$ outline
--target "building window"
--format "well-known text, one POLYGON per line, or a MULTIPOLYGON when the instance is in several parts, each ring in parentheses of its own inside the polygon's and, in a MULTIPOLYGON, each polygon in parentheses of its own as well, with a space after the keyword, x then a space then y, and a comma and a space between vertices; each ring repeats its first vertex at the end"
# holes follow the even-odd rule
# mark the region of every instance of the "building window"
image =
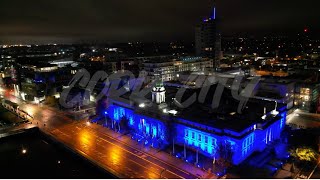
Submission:
POLYGON ((194 140, 195 136, 195 133, 193 131, 192 133, 192 137, 194 140))
POLYGON ((212 140, 212 145, 214 148, 217 144, 217 141, 214 137, 212 140))
POLYGON ((205 136, 205 143, 208 143, 208 136, 205 136))
POLYGON ((201 134, 199 134, 198 137, 198 141, 201 141, 201 134))
POLYGON ((244 140, 242 144, 242 156, 244 156, 250 151, 253 146, 254 139, 254 135, 253 134, 251 135, 244 140))

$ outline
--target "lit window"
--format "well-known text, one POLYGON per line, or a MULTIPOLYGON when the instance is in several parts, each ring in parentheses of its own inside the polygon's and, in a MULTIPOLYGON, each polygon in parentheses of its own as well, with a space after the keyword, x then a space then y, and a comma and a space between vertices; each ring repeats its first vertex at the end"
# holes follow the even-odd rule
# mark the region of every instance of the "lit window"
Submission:
POLYGON ((251 135, 244 140, 242 144, 242 156, 244 156, 250 151, 253 146, 254 139, 254 135, 253 134, 251 135))

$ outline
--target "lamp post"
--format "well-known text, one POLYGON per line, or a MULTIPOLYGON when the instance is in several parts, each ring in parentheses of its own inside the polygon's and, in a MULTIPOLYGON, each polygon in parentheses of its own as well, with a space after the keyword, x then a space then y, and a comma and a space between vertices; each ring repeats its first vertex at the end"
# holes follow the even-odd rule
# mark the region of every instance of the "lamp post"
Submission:
POLYGON ((105 123, 108 128, 108 122, 106 117, 107 113, 108 112, 104 112, 105 122, 105 123))
POLYGON ((198 159, 199 161, 198 155, 199 153, 198 152, 199 150, 197 148, 196 153, 196 164, 198 164, 198 159))
POLYGON ((173 156, 175 153, 175 142, 173 137, 173 156))
POLYGON ((187 158, 186 151, 186 146, 184 142, 184 158, 186 159, 187 158))
POLYGON ((212 171, 214 171, 215 167, 216 160, 215 153, 213 155, 212 167, 212 171))

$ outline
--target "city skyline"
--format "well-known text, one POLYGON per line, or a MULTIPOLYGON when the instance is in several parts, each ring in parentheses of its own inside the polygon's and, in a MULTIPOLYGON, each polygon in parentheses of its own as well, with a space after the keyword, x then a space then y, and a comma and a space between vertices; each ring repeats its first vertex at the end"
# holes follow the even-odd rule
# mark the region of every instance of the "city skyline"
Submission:
POLYGON ((320 179, 320 57, 319 14, 315 9, 320 3, 307 0, 303 2, 284 0, 280 1, 274 0, 265 1, 249 0, 234 1, 230 0, 170 0, 154 1, 141 0, 135 1, 97 0, 39 1, 3 0, 0 9, 1 24, 0 35, 0 157, 1 178, 76 178, 181 179, 320 179))
MULTIPOLYGON (((83 1, 45 2, 37 1, 27 2, 14 0, 16 1, 4 1, 0 9, 2 20, 2 27, 0 31, 0 38, 3 43, 73 43, 93 41, 112 42, 143 41, 168 41, 175 40, 194 41, 194 28, 201 20, 209 15, 213 8, 213 0, 192 1, 190 0, 184 1, 180 0, 174 1, 149 2, 142 0, 140 2, 122 1, 123 2, 111 1, 106 2, 100 1, 83 1)), ((275 33, 295 33, 302 32, 306 27, 311 33, 317 31, 320 27, 316 21, 317 13, 315 8, 319 2, 310 1, 302 4, 298 2, 285 0, 279 2, 274 0, 266 2, 247 0, 239 2, 231 2, 231 0, 224 1, 216 1, 217 11, 217 17, 219 21, 219 26, 223 35, 245 34, 256 35, 275 33)))

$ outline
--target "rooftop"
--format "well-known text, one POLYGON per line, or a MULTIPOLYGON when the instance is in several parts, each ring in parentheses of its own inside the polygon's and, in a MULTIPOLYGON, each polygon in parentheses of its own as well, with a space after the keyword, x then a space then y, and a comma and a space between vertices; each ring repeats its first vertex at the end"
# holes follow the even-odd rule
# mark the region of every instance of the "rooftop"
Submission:
MULTIPOLYGON (((275 109, 275 102, 271 101, 262 100, 251 98, 250 97, 242 110, 238 112, 239 101, 232 97, 231 91, 227 88, 224 90, 220 100, 219 107, 212 109, 211 107, 216 87, 211 87, 206 98, 204 103, 197 102, 190 106, 186 108, 179 110, 177 116, 182 118, 203 124, 211 127, 215 127, 221 129, 227 129, 235 131, 240 132, 244 130, 250 126, 256 123, 264 121, 260 118, 264 115, 264 107, 267 113, 275 109)), ((190 91, 185 93, 185 98, 191 97, 191 94, 194 94, 193 90, 188 90, 190 91)), ((200 94, 200 88, 194 91, 200 94)), ((284 106, 282 105, 278 105, 278 109, 284 106)))
MULTIPOLYGON (((265 107, 267 113, 275 109, 276 102, 252 98, 250 97, 240 113, 238 111, 239 101, 232 97, 231 89, 225 88, 222 94, 218 108, 211 108, 212 103, 216 88, 213 84, 209 89, 207 94, 204 99, 204 102, 198 102, 198 96, 201 90, 202 89, 187 89, 182 97, 181 102, 184 102, 195 93, 197 96, 196 101, 189 106, 184 108, 180 106, 175 99, 177 92, 180 88, 172 87, 166 87, 166 103, 161 105, 163 107, 160 107, 152 103, 143 107, 143 110, 139 110, 139 103, 144 103, 141 101, 139 102, 140 98, 133 95, 129 92, 121 96, 123 98, 135 102, 133 106, 135 110, 146 115, 158 118, 160 117, 169 116, 169 114, 162 111, 164 107, 167 111, 174 110, 178 113, 172 116, 176 119, 180 118, 188 121, 197 123, 219 129, 228 129, 237 132, 241 132, 246 129, 257 123, 262 123, 267 122, 262 119, 265 107)), ((144 97, 151 102, 151 91, 144 97)), ((282 104, 278 104, 277 110, 285 106, 282 104)), ((270 119, 279 119, 272 116, 270 119)), ((266 119, 268 120, 269 116, 266 119)))

